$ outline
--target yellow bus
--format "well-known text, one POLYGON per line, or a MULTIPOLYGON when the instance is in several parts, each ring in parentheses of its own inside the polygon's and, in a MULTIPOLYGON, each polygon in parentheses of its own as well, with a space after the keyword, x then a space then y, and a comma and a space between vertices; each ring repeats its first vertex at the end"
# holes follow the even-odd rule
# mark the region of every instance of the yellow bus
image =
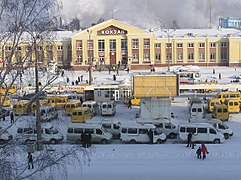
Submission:
POLYGON ((0 106, 6 107, 10 107, 12 104, 11 105, 11 100, 10 96, 8 96, 0 95, 0 106))
MULTIPOLYGON (((35 114, 36 106, 36 102, 33 102, 31 105, 31 111, 34 115, 35 114)), ((39 101, 40 105, 41 106, 45 106, 49 103, 45 100, 41 100, 39 101)))
POLYGON ((229 114, 230 113, 239 113, 240 109, 240 102, 236 99, 225 99, 224 105, 225 104, 227 106, 229 114))
POLYGON ((81 104, 79 100, 77 100, 75 101, 67 102, 64 107, 65 110, 67 115, 71 115, 74 109, 82 106, 81 105, 81 104))
POLYGON ((216 104, 214 107, 212 117, 213 115, 213 118, 219 119, 223 121, 228 121, 229 117, 228 107, 224 104, 216 104))
POLYGON ((208 108, 208 112, 213 112, 213 109, 216 104, 221 104, 220 100, 216 98, 210 98, 212 99, 208 99, 207 102, 208 108))
POLYGON ((240 92, 238 91, 234 92, 236 91, 232 92, 221 92, 216 95, 216 98, 220 100, 221 103, 224 103, 225 99, 232 98, 237 99, 239 102, 241 100, 240 97, 240 92))
POLYGON ((13 105, 13 111, 15 115, 25 115, 30 113, 31 112, 31 108, 30 103, 28 100, 23 100, 21 101, 15 102, 13 105))
POLYGON ((74 123, 82 123, 86 121, 87 119, 91 119, 92 117, 92 113, 90 109, 91 108, 85 107, 81 107, 73 109, 71 117, 71 121, 74 123))
POLYGON ((17 91, 17 85, 16 84, 12 84, 12 85, 9 84, 5 85, 7 84, 2 84, 0 87, 0 94, 7 94, 5 93, 10 94, 15 94, 17 91))
POLYGON ((65 104, 68 102, 68 97, 66 96, 48 96, 44 99, 47 101, 48 105, 58 108, 64 108, 65 104))

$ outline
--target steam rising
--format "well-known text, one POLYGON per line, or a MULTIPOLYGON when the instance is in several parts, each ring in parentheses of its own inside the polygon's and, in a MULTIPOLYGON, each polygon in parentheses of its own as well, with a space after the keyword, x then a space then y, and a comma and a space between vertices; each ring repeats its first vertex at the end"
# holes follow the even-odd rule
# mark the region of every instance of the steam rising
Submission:
POLYGON ((158 27, 162 26, 162 28, 172 28, 175 23, 177 27, 184 28, 208 28, 210 25, 210 11, 211 13, 211 23, 212 27, 218 27, 218 17, 241 17, 241 0, 63 0, 63 18, 65 22, 69 22, 74 18, 80 19, 81 26, 85 27, 89 27, 92 23, 96 22, 101 18, 107 20, 113 17, 118 20, 143 28, 158 27), (212 8, 210 9, 210 3, 212 8))

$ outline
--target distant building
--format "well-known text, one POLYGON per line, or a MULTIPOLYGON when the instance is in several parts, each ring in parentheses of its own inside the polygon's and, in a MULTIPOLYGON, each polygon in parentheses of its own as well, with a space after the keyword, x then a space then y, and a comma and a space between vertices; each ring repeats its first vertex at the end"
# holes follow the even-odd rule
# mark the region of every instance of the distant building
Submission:
POLYGON ((219 18, 219 26, 223 28, 234 28, 241 29, 241 18, 231 17, 228 17, 224 18, 219 18))
POLYGON ((0 46, 0 67, 6 65, 6 60, 10 59, 12 63, 18 64, 22 64, 26 66, 33 66, 36 57, 39 65, 45 67, 50 62, 56 62, 57 66, 63 68, 70 68, 73 70, 88 70, 91 64, 98 69, 98 66, 107 66, 106 70, 110 67, 124 66, 133 69, 149 69, 155 67, 163 67, 177 65, 219 66, 241 66, 241 31, 233 28, 205 29, 189 29, 163 30, 157 29, 145 30, 123 22, 113 19, 111 19, 85 29, 74 33, 70 31, 57 31, 51 41, 48 39, 37 45, 37 52, 35 53, 33 44, 29 42, 29 38, 23 38, 18 47, 14 47, 14 56, 11 56, 13 49, 10 42, 0 46))

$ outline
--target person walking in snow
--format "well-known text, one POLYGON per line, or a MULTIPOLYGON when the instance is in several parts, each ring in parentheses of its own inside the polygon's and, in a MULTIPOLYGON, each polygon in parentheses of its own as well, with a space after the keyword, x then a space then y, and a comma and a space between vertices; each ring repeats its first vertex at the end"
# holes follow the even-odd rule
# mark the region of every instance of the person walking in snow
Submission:
POLYGON ((153 131, 150 129, 148 132, 148 136, 150 140, 150 144, 153 144, 153 131))
POLYGON ((202 151, 201 146, 199 146, 196 152, 198 160, 199 159, 201 159, 201 157, 202 151))
POLYGON ((187 137, 187 146, 185 147, 191 147, 191 141, 192 133, 190 131, 187 137))
POLYGON ((28 163, 28 168, 29 170, 31 165, 33 170, 34 167, 33 160, 33 158, 31 152, 28 152, 28 157, 27 155, 28 163))
POLYGON ((14 115, 12 110, 10 114, 11 124, 15 123, 14 122, 14 115))
POLYGON ((202 158, 203 160, 206 159, 206 154, 208 154, 209 153, 207 149, 207 148, 203 142, 201 146, 202 155, 203 157, 202 158))

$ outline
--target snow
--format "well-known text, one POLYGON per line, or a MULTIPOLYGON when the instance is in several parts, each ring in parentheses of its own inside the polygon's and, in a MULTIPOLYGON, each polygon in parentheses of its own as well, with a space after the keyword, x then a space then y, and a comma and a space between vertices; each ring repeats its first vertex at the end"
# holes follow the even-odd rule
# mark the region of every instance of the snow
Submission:
MULTIPOLYGON (((207 180, 212 179, 227 180, 225 179, 241 180, 240 168, 241 170, 241 123, 240 114, 231 114, 229 122, 224 122, 233 129, 234 135, 221 144, 207 144, 208 152, 207 159, 203 160, 196 159, 196 149, 200 145, 196 144, 195 149, 187 148, 185 144, 175 139, 169 139, 163 144, 125 144, 116 139, 110 144, 103 145, 99 144, 94 144, 88 150, 90 157, 90 161, 85 161, 80 168, 78 162, 72 161, 68 166, 68 175, 67 179, 74 180, 97 180, 95 179, 107 180, 111 179, 120 180, 147 180, 145 179, 158 180, 162 179, 165 180, 187 180, 191 179, 200 180, 206 179, 207 180)), ((200 70, 202 81, 206 79, 210 80, 215 78, 218 82, 229 83, 235 75, 241 75, 241 68, 215 67, 201 67, 200 70), (222 73, 222 79, 218 80, 218 73, 222 73), (216 74, 213 74, 213 69, 216 69, 216 74)), ((138 113, 138 108, 128 109, 125 104, 117 103, 117 114, 113 117, 102 117, 98 115, 93 118, 93 120, 102 120, 107 119, 122 122, 136 122, 135 114, 138 113)), ((175 116, 171 121, 176 124, 188 121, 188 98, 182 96, 174 99, 171 109, 175 116)), ((58 128, 64 135, 66 140, 66 131, 67 127, 70 122, 70 117, 65 115, 63 111, 59 111, 59 119, 52 121, 53 126, 58 128)), ((112 80, 113 72, 104 71, 102 72, 92 72, 96 83, 112 83, 115 81, 112 80)), ((64 77, 59 77, 57 81, 65 81, 68 76, 71 82, 76 80, 78 76, 83 75, 84 80, 88 79, 88 73, 81 71, 70 72, 66 71, 64 77)), ((23 116, 19 122, 10 129, 15 137, 17 127, 26 123, 33 122, 34 116, 23 116)), ((117 78, 118 83, 122 81, 126 82, 130 81, 132 70, 129 74, 122 70, 117 78)), ((59 145, 53 145, 55 149, 69 147, 74 145, 68 144, 64 141, 64 143, 59 145)), ((166 70, 166 68, 156 68, 156 72, 160 72, 166 70)), ((10 120, 1 123, 2 126, 8 126, 10 120)), ((62 179, 64 178, 56 173, 56 179, 62 179)), ((42 76, 42 82, 45 82, 47 76, 42 76)), ((35 179, 42 179, 37 174, 35 179)))

